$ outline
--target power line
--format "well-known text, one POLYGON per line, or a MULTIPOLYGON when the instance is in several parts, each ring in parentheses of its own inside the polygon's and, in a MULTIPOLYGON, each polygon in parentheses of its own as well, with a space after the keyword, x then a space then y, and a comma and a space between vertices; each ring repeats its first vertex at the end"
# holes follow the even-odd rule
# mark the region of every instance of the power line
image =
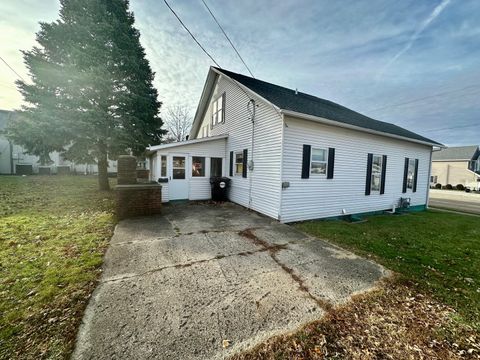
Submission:
POLYGON ((253 78, 255 78, 252 72, 242 57, 237 49, 234 45, 229 37, 226 33, 222 26, 220 24, 215 16, 204 0, 202 0, 203 3, 206 8, 226 38, 232 47, 243 64, 252 77, 253 78))
POLYGON ((466 128, 474 127, 478 127, 480 125, 476 124, 472 124, 468 125, 463 125, 450 127, 446 127, 442 128, 434 129, 425 130, 425 131, 430 132, 439 131, 450 130, 466 128))
POLYGON ((392 107, 396 107, 406 105, 411 103, 418 102, 428 99, 453 93, 463 91, 467 89, 474 88, 478 87, 478 85, 471 85, 463 88, 458 89, 439 93, 419 98, 414 99, 404 102, 393 104, 387 105, 382 107, 369 110, 367 111, 377 111, 386 109, 392 107))
POLYGON ((13 69, 3 58, 3 57, 0 56, 0 58, 11 71, 17 75, 17 77, 18 77, 25 82, 26 82, 24 78, 13 69))
POLYGON ((166 0, 164 0, 164 2, 166 5, 174 15, 183 27, 189 34, 192 38, 203 51, 215 64, 218 68, 222 68, 221 67, 214 59, 199 42, 187 27, 176 13, 171 7, 166 0))

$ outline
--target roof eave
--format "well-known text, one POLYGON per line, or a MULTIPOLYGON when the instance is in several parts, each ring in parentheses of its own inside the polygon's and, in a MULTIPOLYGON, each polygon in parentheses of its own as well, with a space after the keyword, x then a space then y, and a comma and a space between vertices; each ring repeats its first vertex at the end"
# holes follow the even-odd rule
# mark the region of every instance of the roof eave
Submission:
POLYGON ((180 146, 195 144, 199 143, 204 142, 219 140, 228 138, 228 134, 222 134, 220 135, 190 140, 183 141, 160 145, 150 146, 146 148, 147 154, 153 154, 153 152, 160 150, 172 148, 180 146))
POLYGON ((441 148, 446 148, 446 146, 442 144, 433 142, 426 142, 424 141, 384 132, 374 130, 357 126, 323 118, 312 115, 297 112, 289 110, 281 109, 280 112, 285 115, 313 121, 323 123, 328 125, 350 129, 359 131, 378 135, 397 139, 416 143, 429 146, 441 148))

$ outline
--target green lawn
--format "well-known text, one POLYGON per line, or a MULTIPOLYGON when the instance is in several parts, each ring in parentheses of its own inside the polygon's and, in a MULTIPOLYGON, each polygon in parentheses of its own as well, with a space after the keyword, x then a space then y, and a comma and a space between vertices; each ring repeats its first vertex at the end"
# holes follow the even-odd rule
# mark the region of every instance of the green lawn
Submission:
POLYGON ((432 211, 402 215, 385 215, 368 217, 368 221, 363 223, 349 223, 342 221, 313 221, 296 224, 298 228, 317 237, 329 240, 364 256, 371 257, 388 268, 397 272, 423 290, 430 292, 438 299, 456 309, 464 321, 480 330, 480 217, 432 211))
POLYGON ((19 177, 1 176, 0 181, 0 358, 67 358, 71 351, 82 314, 99 276, 102 257, 112 233, 115 220, 113 212, 113 192, 98 192, 96 177, 74 176, 39 176, 19 177))

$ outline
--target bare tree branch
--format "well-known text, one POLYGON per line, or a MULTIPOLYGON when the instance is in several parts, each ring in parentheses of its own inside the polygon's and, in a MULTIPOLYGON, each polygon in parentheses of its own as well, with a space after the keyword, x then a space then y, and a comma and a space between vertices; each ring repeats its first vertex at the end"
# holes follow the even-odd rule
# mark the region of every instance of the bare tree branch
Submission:
POLYGON ((166 142, 173 142, 184 141, 189 133, 192 123, 192 118, 190 115, 189 110, 186 106, 176 105, 171 107, 167 108, 166 115, 164 121, 165 126, 168 132, 166 142))

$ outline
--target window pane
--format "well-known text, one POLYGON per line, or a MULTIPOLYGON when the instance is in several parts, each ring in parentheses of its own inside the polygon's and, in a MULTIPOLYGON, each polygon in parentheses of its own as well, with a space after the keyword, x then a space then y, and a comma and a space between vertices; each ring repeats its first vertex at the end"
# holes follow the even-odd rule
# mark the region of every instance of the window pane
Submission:
POLYGON ((223 105, 223 96, 225 95, 223 95, 218 99, 217 100, 218 104, 217 107, 219 110, 222 109, 223 105))
POLYGON ((374 191, 379 191, 380 189, 380 185, 381 179, 380 175, 376 174, 372 174, 371 183, 371 190, 374 191))
POLYGON ((312 151, 312 161, 326 161, 326 150, 324 149, 317 149, 313 148, 312 151))
POLYGON ((413 159, 409 159, 408 169, 407 178, 407 188, 412 189, 413 189, 413 182, 415 170, 415 160, 413 159))
POLYGON ((222 123, 223 119, 223 111, 221 110, 220 109, 218 113, 218 117, 217 119, 218 123, 222 123))
POLYGON ((211 158, 211 172, 210 176, 213 177, 218 177, 222 176, 222 158, 211 158))
POLYGON ((243 153, 239 152, 241 153, 236 153, 236 163, 243 163, 243 153))
POLYGON ((185 179, 185 169, 179 169, 181 168, 175 169, 174 167, 173 172, 173 179, 185 179))
POLYGON ((205 175, 205 157, 192 157, 192 177, 204 177, 205 175))
POLYGON ((312 162, 311 165, 311 173, 314 174, 325 174, 326 172, 326 163, 324 162, 312 162))
POLYGON ((173 168, 185 168, 185 157, 173 157, 173 168))
MULTIPOLYGON (((377 155, 375 155, 373 156, 372 167, 372 174, 378 175, 381 173, 382 165, 382 157, 377 155)), ((373 188, 372 189, 373 191, 373 188)))
POLYGON ((166 177, 167 175, 167 157, 165 156, 161 156, 161 168, 160 177, 166 177))
POLYGON ((243 165, 241 162, 240 164, 236 164, 236 174, 243 174, 243 165))

